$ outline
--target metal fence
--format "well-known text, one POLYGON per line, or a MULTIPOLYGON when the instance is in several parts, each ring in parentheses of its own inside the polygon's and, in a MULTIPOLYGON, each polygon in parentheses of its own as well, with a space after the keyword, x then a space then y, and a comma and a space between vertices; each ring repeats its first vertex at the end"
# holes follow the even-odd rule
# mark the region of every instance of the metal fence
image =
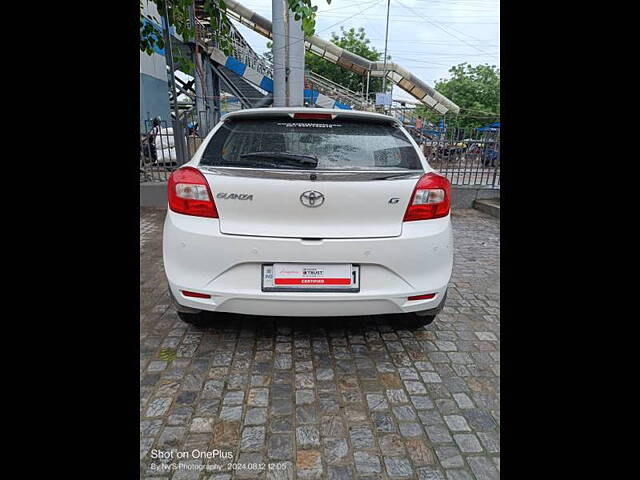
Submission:
POLYGON ((151 120, 145 120, 140 135, 140 182, 165 182, 173 171, 191 159, 201 144, 204 138, 214 126, 210 124, 205 112, 181 112, 181 118, 182 128, 185 133, 184 144, 185 154, 182 160, 178 148, 176 148, 173 130, 173 122, 162 120, 158 122, 151 120))
MULTIPOLYGON (((430 165, 440 173, 448 178, 452 185, 465 185, 496 189, 500 189, 500 129, 480 129, 448 128, 441 131, 430 130, 429 127, 419 128, 409 125, 407 129, 420 146, 430 165)), ((155 124, 146 120, 140 142, 140 182, 164 182, 174 170, 190 159, 199 147, 212 126, 206 126, 206 120, 193 112, 181 115, 185 134, 185 160, 181 162, 178 157, 173 130, 165 120, 155 124)))
POLYGON ((448 128, 442 131, 436 131, 425 128, 407 127, 420 146, 430 165, 440 173, 448 178, 452 185, 466 185, 500 189, 500 166, 501 162, 500 147, 500 129, 448 128))

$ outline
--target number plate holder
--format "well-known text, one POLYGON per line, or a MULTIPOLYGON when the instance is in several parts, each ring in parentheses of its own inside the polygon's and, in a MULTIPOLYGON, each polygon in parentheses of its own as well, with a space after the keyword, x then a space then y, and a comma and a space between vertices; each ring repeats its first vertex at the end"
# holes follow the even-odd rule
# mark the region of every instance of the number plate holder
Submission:
POLYGON ((352 264, 274 264, 262 264, 261 286, 262 292, 347 292, 356 293, 360 291, 360 266, 352 264))

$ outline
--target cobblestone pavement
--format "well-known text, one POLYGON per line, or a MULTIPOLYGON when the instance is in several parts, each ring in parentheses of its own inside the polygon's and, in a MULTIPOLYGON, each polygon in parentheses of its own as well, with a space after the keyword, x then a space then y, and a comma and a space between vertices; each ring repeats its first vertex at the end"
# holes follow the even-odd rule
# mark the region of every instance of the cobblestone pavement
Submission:
POLYGON ((499 220, 474 210, 454 210, 455 264, 446 307, 433 324, 419 331, 403 330, 385 317, 364 317, 336 319, 283 319, 228 315, 221 324, 203 329, 183 324, 169 305, 162 264, 161 245, 163 210, 141 209, 140 463, 141 479, 221 479, 242 478, 288 479, 351 479, 486 480, 500 477, 499 345, 499 220), (193 451, 216 452, 216 458, 192 458, 193 451), (152 459, 152 451, 173 452, 174 458, 152 459), (249 470, 250 464, 264 464, 265 470, 249 470), (174 456, 188 450, 189 458, 179 459, 174 456), (180 467, 175 470, 158 470, 172 465, 180 467))

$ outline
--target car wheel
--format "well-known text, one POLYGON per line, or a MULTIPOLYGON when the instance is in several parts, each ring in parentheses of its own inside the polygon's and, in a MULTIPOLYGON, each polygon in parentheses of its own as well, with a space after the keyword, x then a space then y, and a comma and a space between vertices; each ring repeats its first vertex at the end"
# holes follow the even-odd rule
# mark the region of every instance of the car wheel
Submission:
POLYGON ((197 326, 203 326, 209 323, 209 319, 206 314, 206 312, 189 313, 183 312, 178 311, 177 313, 179 318, 184 322, 190 324, 197 326))
POLYGON ((406 328, 413 329, 419 329, 432 323, 435 319, 437 315, 421 315, 414 313, 408 313, 402 315, 401 322, 406 328))

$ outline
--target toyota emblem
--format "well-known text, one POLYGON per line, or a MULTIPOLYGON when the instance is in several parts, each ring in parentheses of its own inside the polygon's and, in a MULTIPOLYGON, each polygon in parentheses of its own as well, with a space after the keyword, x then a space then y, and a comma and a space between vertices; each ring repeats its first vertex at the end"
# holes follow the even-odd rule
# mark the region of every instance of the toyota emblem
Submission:
POLYGON ((325 198, 323 194, 317 191, 306 191, 300 195, 300 200, 303 205, 310 208, 315 208, 321 206, 324 202, 325 198))

